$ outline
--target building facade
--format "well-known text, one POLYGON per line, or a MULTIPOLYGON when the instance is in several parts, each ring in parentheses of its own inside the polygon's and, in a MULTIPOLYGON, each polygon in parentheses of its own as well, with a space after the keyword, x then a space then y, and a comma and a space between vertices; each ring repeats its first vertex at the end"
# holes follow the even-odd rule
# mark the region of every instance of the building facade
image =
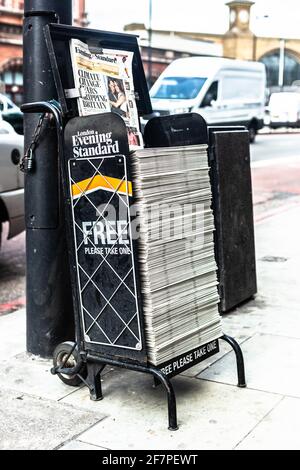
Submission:
MULTIPOLYGON (((0 0, 0 73, 1 91, 7 93, 19 106, 23 101, 23 77, 22 68, 23 64, 22 41, 23 14, 24 8, 24 0, 0 0)), ((73 0, 74 25, 85 26, 87 22, 85 10, 85 0, 73 0)))
POLYGON ((126 32, 135 34, 139 36, 140 50, 145 72, 149 85, 151 85, 167 66, 174 60, 178 58, 193 56, 222 56, 223 52, 222 44, 208 38, 195 40, 194 38, 185 37, 179 33, 170 31, 161 31, 155 30, 151 31, 151 38, 144 24, 129 24, 124 28, 126 32))
MULTIPOLYGON (((227 3, 229 10, 229 26, 228 31, 224 34, 208 34, 196 32, 152 31, 150 36, 154 37, 156 34, 180 38, 186 41, 192 41, 212 44, 221 47, 221 56, 235 59, 261 61, 266 64, 268 84, 269 88, 286 86, 290 86, 296 81, 300 80, 300 39, 294 39, 270 37, 258 37, 250 30, 251 10, 255 2, 244 0, 235 0, 227 3)), ((146 71, 149 70, 149 58, 152 58, 152 82, 170 62, 176 58, 194 55, 209 55, 207 54, 196 54, 192 51, 186 51, 184 52, 167 48, 163 48, 158 51, 154 48, 149 54, 149 45, 142 46, 142 55, 146 71)), ((141 26, 144 28, 144 34, 149 37, 149 33, 143 25, 127 25, 125 28, 126 31, 140 34, 141 26)))

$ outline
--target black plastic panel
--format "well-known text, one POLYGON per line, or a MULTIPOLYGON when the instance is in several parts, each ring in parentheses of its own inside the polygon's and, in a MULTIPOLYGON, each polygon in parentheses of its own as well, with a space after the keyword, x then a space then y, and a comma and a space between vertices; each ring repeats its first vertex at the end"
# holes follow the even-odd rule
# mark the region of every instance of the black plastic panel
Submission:
POLYGON ((163 147, 178 146, 202 144, 208 144, 207 126, 205 121, 198 113, 188 113, 184 114, 171 115, 160 117, 156 117, 149 120, 145 127, 144 135, 144 139, 146 147, 163 147))
POLYGON ((213 202, 216 230, 216 255, 219 271, 221 306, 222 312, 226 312, 254 295, 257 291, 255 253, 252 193, 249 143, 248 131, 244 130, 230 131, 210 131, 211 176, 213 195, 213 202))

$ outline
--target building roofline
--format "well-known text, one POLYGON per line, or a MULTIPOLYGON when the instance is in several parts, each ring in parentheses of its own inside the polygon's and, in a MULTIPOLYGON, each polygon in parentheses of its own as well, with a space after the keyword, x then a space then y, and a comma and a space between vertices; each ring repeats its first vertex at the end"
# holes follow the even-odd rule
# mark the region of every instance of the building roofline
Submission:
POLYGON ((255 3, 254 1, 242 0, 233 0, 225 4, 229 7, 234 6, 250 6, 250 7, 254 5, 255 3))
MULTIPOLYGON (((192 31, 184 31, 156 29, 151 29, 152 34, 153 33, 158 33, 165 34, 169 35, 173 33, 176 35, 184 35, 188 36, 195 35, 200 35, 210 37, 224 38, 224 34, 216 33, 200 33, 192 31)), ((138 31, 145 30, 146 32, 149 31, 144 24, 135 23, 132 23, 125 25, 123 29, 127 32, 133 32, 133 33, 138 31)))
POLYGON ((23 10, 21 10, 13 9, 1 6, 0 7, 0 13, 5 13, 9 15, 14 16, 22 17, 24 13, 23 14, 23 10))
POLYGON ((263 39, 270 40, 277 40, 279 42, 280 40, 289 41, 298 41, 300 44, 300 38, 285 37, 267 36, 259 36, 255 35, 257 41, 258 40, 265 40, 263 39))

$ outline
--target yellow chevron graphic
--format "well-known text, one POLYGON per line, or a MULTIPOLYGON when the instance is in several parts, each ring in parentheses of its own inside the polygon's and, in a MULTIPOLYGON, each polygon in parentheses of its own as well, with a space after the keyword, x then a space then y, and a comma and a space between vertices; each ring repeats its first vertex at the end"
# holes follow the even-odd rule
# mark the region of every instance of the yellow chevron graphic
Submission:
POLYGON ((112 192, 116 192, 124 195, 132 196, 132 182, 126 181, 111 177, 99 175, 84 180, 79 182, 72 185, 72 195, 74 199, 80 197, 83 193, 87 194, 99 190, 104 190, 112 192))

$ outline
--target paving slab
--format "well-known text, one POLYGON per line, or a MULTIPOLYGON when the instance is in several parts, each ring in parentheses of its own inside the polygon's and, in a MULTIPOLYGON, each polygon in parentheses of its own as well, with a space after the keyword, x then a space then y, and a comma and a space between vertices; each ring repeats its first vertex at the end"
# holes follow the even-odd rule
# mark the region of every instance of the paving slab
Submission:
POLYGON ((262 320, 260 324, 259 330, 261 333, 273 335, 284 336, 292 338, 300 339, 300 327, 299 308, 297 309, 290 307, 288 308, 280 306, 274 307, 267 307, 264 311, 264 315, 262 320))
POLYGON ((90 402, 87 389, 82 389, 64 399, 62 403, 75 404, 82 409, 93 410, 99 409, 102 414, 110 414, 105 420, 82 434, 77 438, 82 442, 110 449, 120 449, 124 450, 141 449, 231 449, 241 441, 253 428, 282 398, 277 395, 238 388, 180 376, 173 379, 177 399, 179 430, 174 432, 167 431, 167 405, 165 392, 161 387, 153 388, 151 378, 145 375, 127 371, 120 370, 106 377, 103 382, 104 399, 100 402, 90 402))
POLYGON ((53 376, 50 372, 52 365, 52 361, 29 355, 22 353, 8 361, 0 362, 0 390, 14 390, 20 392, 25 393, 39 397, 55 400, 59 400, 69 394, 75 391, 77 389, 66 385, 59 380, 58 377, 53 376))
POLYGON ((85 450, 91 451, 89 450, 96 451, 104 451, 108 450, 97 446, 96 446, 82 442, 78 440, 73 440, 68 443, 64 445, 58 449, 56 450, 63 450, 72 451, 76 450, 80 451, 85 450))
POLYGON ((297 248, 299 243, 300 219, 300 208, 298 207, 287 211, 271 219, 266 223, 256 226, 256 248, 257 262, 258 284, 259 292, 268 306, 298 309, 299 304, 300 278, 298 274, 300 261, 300 253, 297 248))
MULTIPOLYGON (((282 336, 263 334, 257 334, 242 345, 242 349, 244 354, 247 384, 249 388, 296 397, 300 397, 300 385, 299 362, 300 340, 295 338, 290 338, 282 336)), ((198 375, 199 378, 212 381, 229 384, 236 384, 236 376, 234 368, 235 360, 233 353, 229 353, 208 369, 198 375)))
POLYGON ((99 422, 104 417, 99 413, 92 413, 85 410, 80 410, 70 406, 48 400, 40 399, 26 395, 21 395, 13 391, 5 391, 0 391, 0 450, 50 450, 55 448, 66 441, 74 438, 88 428, 99 422))
POLYGON ((238 450, 300 450, 300 400, 293 398, 284 398, 254 429, 237 447, 238 450))
POLYGON ((8 315, 1 315, 0 318, 1 323, 0 334, 0 358, 7 360, 26 350, 26 340, 25 336, 26 322, 26 317, 25 310, 19 310, 15 312, 8 315))
POLYGON ((291 308, 295 309, 299 308, 299 302, 300 280, 298 274, 300 262, 300 257, 296 263, 286 262, 284 266, 278 266, 279 263, 272 263, 271 268, 264 266, 264 268, 258 265, 258 283, 260 291, 260 295, 264 297, 266 304, 274 307, 279 306, 286 308, 284 309, 291 308))
MULTIPOLYGON (((299 250, 296 249, 299 241, 300 219, 300 206, 295 206, 295 207, 285 211, 274 217, 270 218, 255 226, 256 242, 256 254, 258 260, 266 256, 271 256, 292 258, 296 255, 299 256, 299 250)), ((300 197, 298 197, 298 202, 300 202, 300 197)))

